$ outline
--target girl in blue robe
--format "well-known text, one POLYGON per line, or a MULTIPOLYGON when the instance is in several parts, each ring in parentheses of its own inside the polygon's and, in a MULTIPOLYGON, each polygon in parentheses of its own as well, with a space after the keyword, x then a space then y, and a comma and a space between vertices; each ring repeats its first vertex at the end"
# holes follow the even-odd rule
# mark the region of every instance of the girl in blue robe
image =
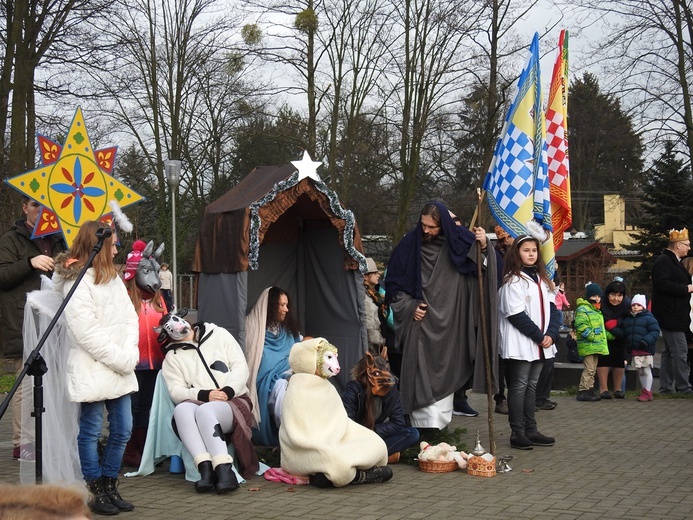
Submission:
POLYGON ((288 294, 280 288, 270 287, 261 294, 253 308, 246 318, 246 353, 250 370, 249 386, 253 403, 256 426, 253 430, 253 440, 256 445, 265 446, 278 446, 278 421, 275 417, 272 393, 279 380, 282 386, 291 374, 288 359, 291 346, 302 339, 295 320, 289 311, 289 301, 288 294))

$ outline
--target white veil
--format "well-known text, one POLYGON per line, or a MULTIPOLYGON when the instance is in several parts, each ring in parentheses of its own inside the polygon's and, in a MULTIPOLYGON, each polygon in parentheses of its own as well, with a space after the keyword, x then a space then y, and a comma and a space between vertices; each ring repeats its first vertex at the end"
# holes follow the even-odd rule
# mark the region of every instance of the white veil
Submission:
MULTIPOLYGON (((43 460, 42 477, 44 483, 74 483, 83 481, 77 448, 79 404, 69 401, 65 376, 68 355, 70 348, 64 316, 61 316, 42 347, 40 353, 47 365, 47 372, 43 377, 43 395, 45 411, 42 416, 42 452, 43 460)), ((51 280, 42 275, 42 287, 40 291, 34 291, 28 294, 25 308, 23 333, 25 361, 36 347, 63 300, 62 295, 54 290, 51 280)), ((35 445, 35 418, 31 416, 34 407, 33 390, 33 376, 26 375, 22 383, 21 446, 35 445)), ((35 461, 20 458, 20 479, 23 484, 35 483, 35 461)))

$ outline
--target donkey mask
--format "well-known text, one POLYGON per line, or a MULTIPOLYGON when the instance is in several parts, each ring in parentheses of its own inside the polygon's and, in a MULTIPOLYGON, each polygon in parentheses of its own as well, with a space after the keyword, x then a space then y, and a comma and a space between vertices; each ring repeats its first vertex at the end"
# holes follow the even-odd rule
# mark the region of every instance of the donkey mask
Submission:
POLYGON ((137 266, 135 277, 135 283, 141 290, 152 294, 161 288, 161 281, 159 275, 160 269, 160 265, 158 261, 164 249, 164 244, 162 242, 152 256, 153 246, 153 241, 149 241, 142 254, 142 257, 137 266))

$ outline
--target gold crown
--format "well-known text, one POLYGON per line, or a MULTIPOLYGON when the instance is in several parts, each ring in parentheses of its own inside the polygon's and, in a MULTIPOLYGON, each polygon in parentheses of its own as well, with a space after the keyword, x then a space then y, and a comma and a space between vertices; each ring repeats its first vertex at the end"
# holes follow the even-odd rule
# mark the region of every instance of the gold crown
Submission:
POLYGON ((688 229, 684 228, 680 230, 672 229, 669 232, 669 242, 677 242, 687 240, 689 240, 688 229))

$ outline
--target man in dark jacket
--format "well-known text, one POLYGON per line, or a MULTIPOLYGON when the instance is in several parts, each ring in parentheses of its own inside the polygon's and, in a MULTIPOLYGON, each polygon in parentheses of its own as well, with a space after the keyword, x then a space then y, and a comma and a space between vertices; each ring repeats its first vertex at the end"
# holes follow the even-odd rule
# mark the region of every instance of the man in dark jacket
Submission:
POLYGON ((690 275, 680 262, 681 258, 686 257, 691 247, 687 228, 680 230, 672 229, 669 233, 669 245, 656 260, 652 269, 653 292, 652 299, 652 312, 659 323, 664 341, 664 347, 661 357, 659 393, 672 393, 693 394, 693 390, 689 381, 689 369, 687 363, 687 342, 686 335, 690 332, 691 318, 690 293, 693 292, 693 286, 690 275))
MULTIPOLYGON (((66 249, 61 233, 39 238, 31 239, 41 207, 39 203, 24 196, 21 205, 26 218, 16 221, 14 226, 0 238, 0 312, 2 316, 0 327, 2 338, 0 350, 3 358, 14 360, 14 369, 18 375, 23 368, 23 341, 22 334, 24 314, 27 293, 40 288, 40 274, 51 274, 54 266, 53 256, 66 249)), ((20 458, 20 435, 21 391, 17 391, 12 401, 13 425, 13 458, 20 458)))

